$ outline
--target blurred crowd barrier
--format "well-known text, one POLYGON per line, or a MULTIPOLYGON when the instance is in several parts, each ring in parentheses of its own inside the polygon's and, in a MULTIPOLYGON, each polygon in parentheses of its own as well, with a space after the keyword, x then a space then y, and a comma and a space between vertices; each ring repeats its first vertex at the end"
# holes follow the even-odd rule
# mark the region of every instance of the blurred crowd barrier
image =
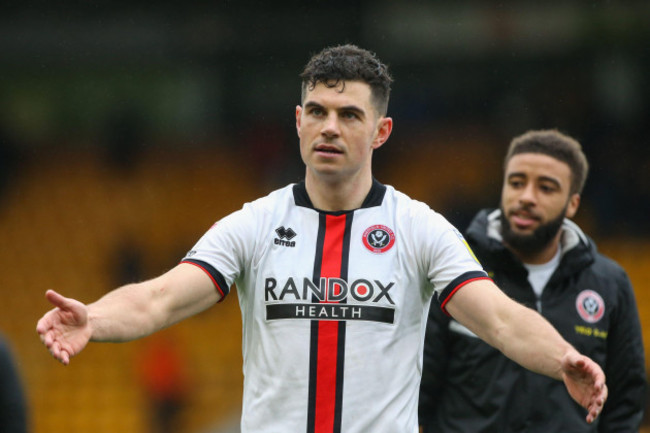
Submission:
MULTIPOLYGON (((50 308, 43 295, 49 288, 84 302, 91 302, 126 281, 150 278, 174 266, 215 221, 268 191, 268 185, 257 181, 257 169, 235 150, 216 146, 185 150, 168 146, 160 150, 144 149, 137 160, 125 167, 107 163, 104 154, 95 150, 48 150, 35 154, 23 163, 0 199, 1 285, 6 300, 0 326, 13 346, 26 389, 33 433, 148 432, 148 401, 139 376, 138 361, 150 338, 124 344, 91 344, 65 368, 53 360, 41 344, 35 331, 36 321, 50 308)), ((241 398, 241 318, 234 290, 224 302, 163 332, 184 348, 190 393, 181 411, 179 433, 200 432, 221 420, 229 420, 239 411, 241 398)), ((406 152, 392 154, 390 164, 382 163, 376 177, 444 211, 459 206, 476 212, 477 206, 497 199, 501 173, 500 160, 490 162, 470 143, 455 143, 416 155, 406 152)), ((650 348, 650 239, 633 238, 598 239, 601 249, 626 268, 636 289, 646 346, 650 348)), ((589 209, 583 209, 582 225, 590 226, 589 209)))

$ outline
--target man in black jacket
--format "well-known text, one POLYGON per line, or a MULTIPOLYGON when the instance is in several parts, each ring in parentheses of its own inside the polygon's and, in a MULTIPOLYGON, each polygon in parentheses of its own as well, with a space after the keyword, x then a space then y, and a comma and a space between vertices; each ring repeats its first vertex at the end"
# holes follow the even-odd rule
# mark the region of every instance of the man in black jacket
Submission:
POLYGON ((479 211, 466 233, 467 241, 488 273, 505 293, 526 306, 537 310, 553 324, 568 342, 602 366, 609 385, 609 398, 600 417, 592 424, 584 423, 584 410, 572 400, 562 383, 522 368, 479 339, 470 331, 437 309, 431 308, 424 351, 424 368, 420 393, 420 422, 424 433, 531 432, 547 433, 614 432, 637 432, 643 415, 645 388, 645 362, 640 323, 633 290, 625 271, 613 261, 598 253, 595 244, 571 219, 576 213, 588 170, 588 163, 577 141, 555 130, 529 132, 512 140, 505 161, 505 172, 500 209, 479 211))

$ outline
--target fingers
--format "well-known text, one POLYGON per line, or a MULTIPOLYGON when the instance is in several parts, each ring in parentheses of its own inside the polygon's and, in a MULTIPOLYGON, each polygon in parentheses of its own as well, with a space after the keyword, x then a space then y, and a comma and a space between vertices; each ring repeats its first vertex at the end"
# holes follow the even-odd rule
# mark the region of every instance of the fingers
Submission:
POLYGON ((70 305, 70 301, 55 291, 50 289, 51 290, 47 290, 45 296, 48 301, 56 307, 63 309, 69 309, 70 305))
POLYGON ((67 350, 63 349, 57 344, 58 345, 54 345, 57 347, 56 354, 54 355, 56 359, 60 361, 63 365, 68 365, 70 361, 70 356, 67 350))
POLYGON ((63 349, 59 343, 55 341, 49 348, 49 350, 53 357, 65 365, 68 365, 70 361, 70 356, 67 350, 63 349))
POLYGON ((594 404, 591 404, 586 417, 586 422, 588 423, 592 423, 598 416, 600 412, 601 407, 594 404))
POLYGON ((37 323, 36 330, 39 335, 41 341, 46 347, 52 356, 63 364, 68 365, 70 361, 70 351, 62 346, 61 342, 57 336, 60 332, 57 328, 57 320, 56 316, 59 310, 70 310, 72 306, 72 301, 53 290, 48 290, 45 295, 46 299, 57 308, 54 309, 44 315, 37 323))
POLYGON ((41 341, 46 347, 50 353, 53 357, 61 362, 66 366, 69 362, 70 357, 67 351, 61 348, 61 344, 57 340, 54 335, 54 331, 49 326, 42 323, 40 323, 44 321, 39 321, 37 328, 41 341))
POLYGON ((586 418, 586 422, 589 424, 590 424, 597 418, 598 414, 598 412, 596 411, 590 411, 587 416, 586 418))
POLYGON ((606 385, 602 384, 598 389, 598 391, 588 409, 588 414, 586 418, 587 423, 592 423, 598 417, 602 410, 608 395, 608 390, 606 385))
POLYGON ((45 317, 42 317, 37 323, 36 329, 37 333, 41 336, 41 339, 44 343, 43 339, 43 335, 49 327, 49 325, 45 317))
POLYGON ((42 340, 44 334, 53 327, 52 311, 54 311, 55 310, 51 310, 51 311, 45 314, 37 323, 36 330, 37 332, 41 337, 42 340))
POLYGON ((52 334, 52 332, 46 332, 46 333, 42 335, 42 341, 45 345, 45 346, 49 348, 52 347, 52 346, 54 342, 54 338, 52 334))
POLYGON ((563 360, 563 373, 565 382, 573 398, 587 410, 586 421, 590 423, 594 422, 601 413, 608 396, 608 391, 605 381, 605 375, 600 366, 589 358, 578 354, 569 354, 563 360))
POLYGON ((594 393, 588 409, 587 423, 593 423, 600 414, 608 395, 608 389, 605 383, 605 377, 603 372, 599 369, 594 368, 593 364, 591 369, 589 369, 593 377, 594 386, 594 393))
POLYGON ((582 355, 576 354, 576 356, 569 359, 569 363, 568 366, 570 371, 576 373, 582 374, 589 373, 591 374, 589 364, 586 359, 582 355))
POLYGON ((599 389, 599 392, 595 399, 595 403, 599 409, 600 411, 604 405, 607 399, 608 395, 608 389, 606 385, 604 384, 603 383, 599 389))
POLYGON ((592 360, 583 356, 569 361, 568 369, 565 371, 576 378, 580 377, 591 381, 596 389, 600 390, 605 385, 605 377, 604 373, 598 364, 597 364, 592 360))
POLYGON ((573 367, 577 369, 583 369, 585 366, 585 361, 583 357, 579 355, 579 357, 572 362, 573 367))

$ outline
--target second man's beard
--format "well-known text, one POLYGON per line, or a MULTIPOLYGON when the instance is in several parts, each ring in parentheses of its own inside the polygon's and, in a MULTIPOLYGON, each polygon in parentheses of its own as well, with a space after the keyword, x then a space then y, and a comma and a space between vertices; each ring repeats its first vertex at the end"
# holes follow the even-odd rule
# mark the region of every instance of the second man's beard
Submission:
POLYGON ((504 242, 509 246, 516 251, 526 255, 538 253, 551 243, 553 239, 561 229, 568 203, 555 219, 542 224, 529 234, 520 234, 513 231, 509 221, 503 208, 502 207, 500 217, 501 227, 500 231, 504 242))

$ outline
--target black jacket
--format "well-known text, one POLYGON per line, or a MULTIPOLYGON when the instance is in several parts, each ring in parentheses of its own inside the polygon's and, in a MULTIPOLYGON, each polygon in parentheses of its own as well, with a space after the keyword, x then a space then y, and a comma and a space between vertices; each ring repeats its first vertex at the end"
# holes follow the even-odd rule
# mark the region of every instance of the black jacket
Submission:
POLYGON ((0 336, 0 432, 7 433, 24 433, 28 431, 27 418, 27 412, 24 392, 18 372, 8 345, 2 336, 0 336))
MULTIPOLYGON (((541 312, 576 349, 598 362, 606 373, 609 397, 599 418, 590 425, 585 422, 586 411, 573 401, 562 382, 526 370, 474 336, 471 332, 436 308, 431 307, 424 350, 424 366, 420 398, 420 421, 426 433, 528 432, 554 433, 607 432, 637 432, 643 415, 646 382, 643 344, 640 323, 633 290, 625 271, 613 261, 598 253, 594 244, 573 222, 566 220, 563 226, 563 252, 559 266, 551 277, 541 296, 541 312)), ((483 210, 472 221, 466 235, 468 242, 485 269, 499 287, 512 298, 532 308, 536 309, 536 296, 527 279, 527 272, 523 265, 500 241, 498 211, 483 210)))

